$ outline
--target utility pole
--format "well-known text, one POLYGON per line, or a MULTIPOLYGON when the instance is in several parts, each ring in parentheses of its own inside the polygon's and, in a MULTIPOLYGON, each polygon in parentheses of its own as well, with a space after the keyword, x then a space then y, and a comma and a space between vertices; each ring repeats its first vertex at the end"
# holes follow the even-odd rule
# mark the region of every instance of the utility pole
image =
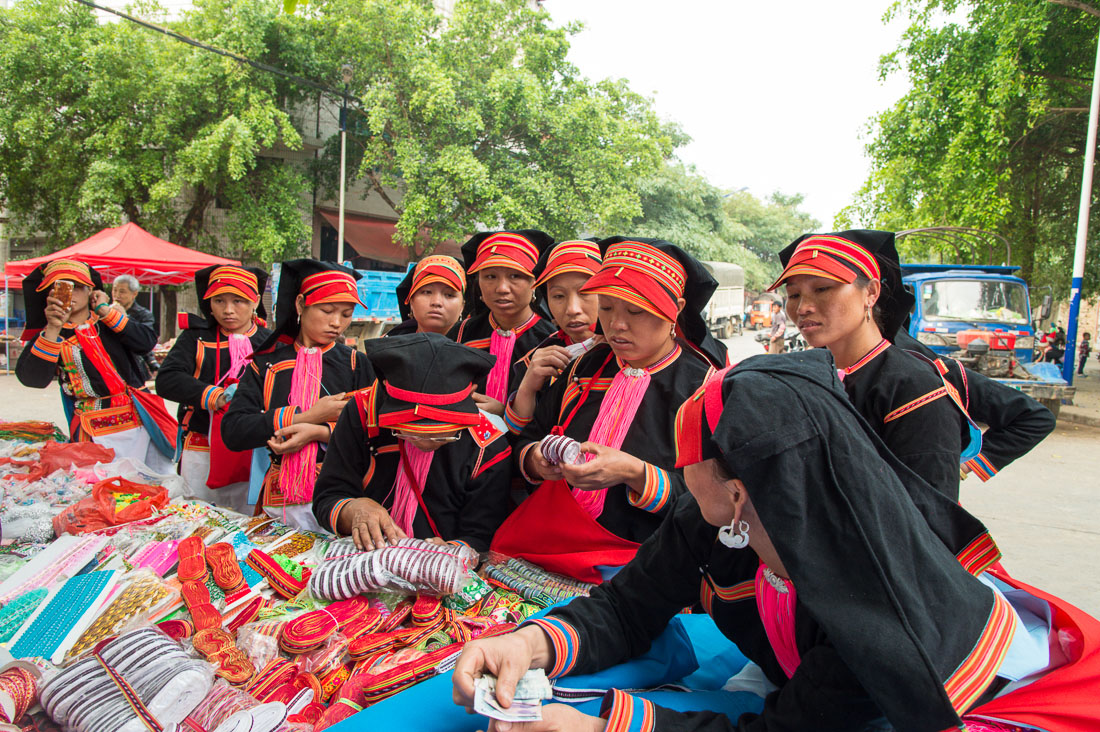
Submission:
POLYGON ((347 103, 350 83, 353 75, 353 67, 349 64, 344 64, 341 69, 344 86, 340 115, 340 135, 341 141, 339 205, 338 220, 338 262, 346 262, 345 243, 345 199, 346 177, 346 148, 347 126, 347 103))
POLYGON ((1063 363, 1063 378, 1072 385, 1075 372, 1075 356, 1082 285, 1084 271, 1095 157, 1097 142, 1097 123, 1100 112, 1100 34, 1098 34, 1097 51, 1094 72, 1083 173, 1073 271, 1071 285, 1069 320, 1066 333, 1066 344, 1063 363))

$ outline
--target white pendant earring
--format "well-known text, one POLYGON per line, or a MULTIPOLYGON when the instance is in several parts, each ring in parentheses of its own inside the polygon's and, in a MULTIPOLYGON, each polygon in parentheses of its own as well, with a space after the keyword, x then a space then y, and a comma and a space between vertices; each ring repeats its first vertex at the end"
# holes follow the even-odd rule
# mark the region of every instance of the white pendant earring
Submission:
POLYGON ((725 547, 736 549, 742 549, 749 545, 749 524, 743 520, 738 521, 734 520, 730 525, 722 527, 718 533, 718 539, 725 547), (735 523, 737 533, 734 533, 735 529, 735 523))

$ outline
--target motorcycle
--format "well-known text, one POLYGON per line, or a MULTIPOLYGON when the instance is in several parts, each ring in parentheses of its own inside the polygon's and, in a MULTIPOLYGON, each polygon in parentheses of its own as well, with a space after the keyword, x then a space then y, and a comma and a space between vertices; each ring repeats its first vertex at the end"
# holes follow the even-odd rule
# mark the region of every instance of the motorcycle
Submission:
MULTIPOLYGON (((785 347, 785 352, 798 351, 802 351, 807 350, 808 346, 797 327, 788 325, 784 333, 785 347)), ((755 334, 754 339, 760 343, 765 351, 769 350, 771 336, 769 330, 755 334)))

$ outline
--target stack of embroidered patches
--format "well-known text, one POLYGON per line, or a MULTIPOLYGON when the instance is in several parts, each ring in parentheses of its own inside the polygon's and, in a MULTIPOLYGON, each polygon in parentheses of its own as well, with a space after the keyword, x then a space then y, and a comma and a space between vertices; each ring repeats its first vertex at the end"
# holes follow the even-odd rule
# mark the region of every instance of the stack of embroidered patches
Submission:
POLYGON ((221 627, 222 616, 212 604, 210 592, 205 583, 208 575, 205 544, 200 536, 190 536, 180 542, 178 549, 179 561, 177 576, 181 583, 181 595, 191 615, 195 630, 221 627))
POLYGON ((227 606, 231 605, 248 594, 249 590, 232 545, 224 542, 218 542, 206 549, 205 553, 206 561, 210 568, 215 582, 225 593, 227 606))
POLYGON ((231 635, 219 627, 198 630, 192 638, 193 647, 209 661, 217 667, 215 674, 232 684, 242 684, 250 680, 255 672, 255 668, 244 653, 237 648, 231 635))

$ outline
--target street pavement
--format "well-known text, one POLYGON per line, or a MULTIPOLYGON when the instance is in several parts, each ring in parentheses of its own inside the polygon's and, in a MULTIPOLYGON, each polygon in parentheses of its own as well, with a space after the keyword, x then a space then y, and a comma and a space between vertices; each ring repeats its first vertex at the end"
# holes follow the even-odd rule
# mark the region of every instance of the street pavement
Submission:
MULTIPOLYGON (((1100 527, 1096 520, 1100 503, 1100 428, 1060 420, 1058 428, 1034 450, 984 484, 972 476, 962 483, 961 503, 987 524, 1004 554, 1004 566, 1018 578, 1060 596, 1095 615, 1100 615, 1100 576, 1094 564, 1100 556, 1100 527)), ((0 375, 0 420, 39 419, 63 425, 64 420, 56 384, 42 391, 21 386, 14 375, 0 375)), ((738 361, 764 352, 750 331, 728 341, 731 360, 738 361)), ((1100 370, 1090 364, 1089 379, 1077 382, 1091 392, 1100 393, 1100 370)))

